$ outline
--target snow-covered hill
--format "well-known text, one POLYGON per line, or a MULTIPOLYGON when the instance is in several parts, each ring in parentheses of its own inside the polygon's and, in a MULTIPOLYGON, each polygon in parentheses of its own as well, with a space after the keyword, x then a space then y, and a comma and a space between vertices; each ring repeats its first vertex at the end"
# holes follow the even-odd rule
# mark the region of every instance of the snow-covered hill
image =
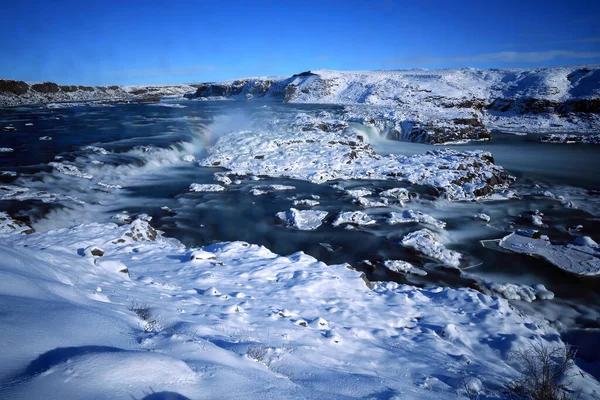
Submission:
POLYGON ((347 105, 347 120, 375 125, 389 134, 410 140, 437 143, 460 140, 490 139, 489 131, 494 128, 511 131, 547 131, 591 132, 600 129, 600 65, 529 69, 475 69, 469 68, 433 70, 373 71, 342 71, 320 70, 286 77, 248 78, 200 85, 192 97, 206 99, 226 98, 241 99, 260 99, 287 102, 340 104, 347 105))
POLYGON ((187 93, 192 92, 197 89, 189 85, 145 85, 123 86, 91 86, 59 85, 52 82, 32 83, 10 80, 0 80, 0 107, 68 101, 86 101, 104 99, 144 99, 175 96, 180 97, 187 93))

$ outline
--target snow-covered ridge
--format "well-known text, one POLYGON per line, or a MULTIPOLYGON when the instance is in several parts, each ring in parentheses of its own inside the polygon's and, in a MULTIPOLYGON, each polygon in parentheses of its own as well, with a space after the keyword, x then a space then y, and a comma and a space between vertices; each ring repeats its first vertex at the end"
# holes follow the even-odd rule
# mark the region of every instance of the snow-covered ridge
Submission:
MULTIPOLYGON (((267 97, 288 102, 308 103, 359 104, 393 105, 398 103, 415 102, 419 100, 487 100, 492 102, 496 99, 539 99, 562 102, 569 100, 596 99, 600 98, 600 66, 596 65, 529 69, 480 69, 468 68, 429 70, 352 71, 319 70, 306 72, 287 77, 247 78, 199 85, 195 97, 222 96, 245 98, 251 97, 267 97)), ((459 104, 454 103, 448 105, 455 106, 473 107, 471 103, 459 104)))
POLYGON ((34 83, 10 80, 0 80, 0 107, 48 103, 66 101, 84 101, 104 99, 145 99, 176 96, 180 97, 187 93, 195 91, 195 87, 188 85, 160 85, 104 86, 60 85, 52 82, 34 83))
POLYGON ((365 71, 340 71, 324 70, 310 71, 288 77, 250 78, 198 85, 196 93, 186 97, 206 99, 259 99, 291 103, 346 104, 346 119, 351 122, 360 122, 386 132, 388 137, 435 144, 467 140, 488 140, 491 128, 509 131, 590 132, 600 128, 600 65, 582 66, 529 69, 476 69, 468 68, 432 70, 365 71))

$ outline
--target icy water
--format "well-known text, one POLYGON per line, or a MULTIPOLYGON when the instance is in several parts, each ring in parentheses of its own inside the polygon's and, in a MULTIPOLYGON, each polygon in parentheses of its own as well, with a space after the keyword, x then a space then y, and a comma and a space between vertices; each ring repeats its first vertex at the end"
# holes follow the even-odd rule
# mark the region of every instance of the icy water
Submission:
MULTIPOLYGON (((600 327, 600 278, 575 278, 545 262, 528 256, 495 251, 481 247, 480 240, 500 238, 519 228, 534 229, 526 214, 535 208, 544 213, 545 228, 538 228, 554 240, 571 241, 570 227, 583 225, 578 233, 600 239, 600 164, 597 160, 597 147, 590 145, 562 145, 537 143, 533 138, 495 133, 492 142, 450 146, 456 150, 483 149, 493 152, 496 161, 519 179, 512 187, 522 196, 520 200, 484 202, 452 202, 439 198, 431 188, 411 186, 409 190, 419 195, 406 206, 429 214, 449 224, 440 234, 448 247, 467 255, 463 273, 443 267, 400 246, 398 242, 405 234, 423 228, 417 224, 389 225, 383 222, 374 226, 350 230, 331 226, 332 222, 340 211, 362 210, 349 195, 330 184, 319 185, 287 179, 263 178, 257 181, 246 177, 223 193, 195 193, 188 190, 191 183, 215 183, 213 174, 223 170, 180 161, 184 155, 193 155, 199 160, 220 135, 232 130, 265 129, 273 119, 285 121, 300 113, 316 114, 324 109, 334 114, 343 112, 338 106, 294 105, 251 102, 185 102, 185 108, 150 105, 125 105, 110 107, 74 107, 55 109, 29 107, 0 110, 0 129, 10 126, 17 130, 0 132, 0 146, 13 148, 14 152, 0 154, 0 171, 15 171, 18 176, 0 175, 0 182, 29 189, 28 195, 15 200, 0 200, 0 209, 32 222, 35 229, 41 231, 86 222, 118 222, 114 215, 127 211, 131 217, 145 212, 152 217, 152 225, 189 246, 199 246, 214 242, 240 240, 264 245, 276 253, 289 254, 301 250, 329 264, 347 262, 366 271, 370 279, 386 279, 422 285, 477 286, 478 281, 511 282, 531 285, 541 283, 557 295, 554 300, 540 300, 530 304, 516 302, 522 309, 532 308, 569 327, 600 327), (329 211, 328 217, 319 229, 309 232, 290 230, 275 215, 294 206, 293 199, 308 199, 318 195, 320 204, 313 209, 329 211), (364 259, 375 262, 390 259, 406 260, 426 270, 428 275, 423 277, 395 275, 380 267, 373 270, 361 263, 364 259), (63 175, 49 164, 54 161, 67 162, 93 178, 63 175), (296 189, 255 196, 249 192, 256 186, 269 184, 291 185, 296 189), (566 208, 557 200, 539 194, 544 191, 570 198, 579 208, 566 208), (471 217, 480 211, 492 216, 490 225, 471 217)), ((432 146, 370 138, 377 152, 409 155, 432 150, 432 146)), ((408 185, 395 181, 334 182, 344 188, 389 188, 408 185)), ((369 216, 382 217, 400 207, 368 209, 369 216)))

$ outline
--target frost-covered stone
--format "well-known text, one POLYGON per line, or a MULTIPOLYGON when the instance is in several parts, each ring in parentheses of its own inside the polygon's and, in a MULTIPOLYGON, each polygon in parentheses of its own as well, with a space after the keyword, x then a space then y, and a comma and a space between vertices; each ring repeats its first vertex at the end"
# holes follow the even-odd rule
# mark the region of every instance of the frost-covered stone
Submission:
POLYGON ((414 266, 410 263, 405 261, 399 260, 384 260, 384 266, 390 270, 399 273, 410 274, 422 276, 426 276, 428 274, 425 270, 418 268, 414 266))
POLYGON ((205 261, 213 261, 217 259, 215 254, 201 249, 197 249, 199 250, 194 250, 190 255, 190 261, 194 262, 205 261))
POLYGON ((385 190, 380 193, 380 196, 393 198, 401 202, 405 202, 410 200, 410 195, 407 189, 405 188, 393 188, 391 189, 385 190))
POLYGON ((187 154, 187 155, 182 156, 182 161, 189 163, 193 163, 197 160, 196 159, 194 155, 187 154))
POLYGON ((438 220, 431 216, 420 211, 406 210, 401 213, 395 212, 390 212, 390 216, 387 220, 388 224, 417 223, 430 225, 434 227, 442 229, 446 226, 445 222, 438 220))
POLYGON ((367 214, 361 211, 355 211, 353 212, 344 212, 340 213, 332 224, 334 226, 338 226, 344 224, 351 224, 363 226, 366 225, 373 225, 377 222, 367 214))
POLYGON ((490 222, 491 221, 491 217, 488 215, 484 213, 478 213, 473 216, 474 219, 479 219, 486 222, 490 222))
POLYGON ((12 218, 8 213, 0 211, 0 237, 17 234, 29 234, 33 233, 33 229, 25 223, 18 221, 12 218))
POLYGON ((128 229, 120 238, 113 240, 113 243, 118 244, 124 244, 138 242, 150 241, 154 241, 160 236, 160 232, 154 229, 148 222, 141 219, 137 219, 129 224, 128 229))
POLYGON ((297 189, 293 186, 287 185, 274 184, 272 185, 260 185, 256 186, 252 189, 250 191, 251 194, 257 196, 267 194, 276 191, 292 190, 297 189))
POLYGON ((388 204, 386 200, 387 199, 375 200, 364 197, 355 197, 354 202, 364 208, 386 207, 388 204))
POLYGON ((301 199, 299 200, 294 200, 294 205, 299 206, 308 206, 310 207, 315 206, 320 204, 321 203, 317 200, 309 199, 301 199))
POLYGON ((290 210, 277 213, 277 217, 287 223, 287 227, 302 230, 313 230, 317 229, 328 214, 328 211, 306 210, 298 210, 292 207, 290 210))
POLYGON ((219 192, 224 191, 227 189, 226 188, 220 185, 216 184, 202 184, 194 183, 189 186, 189 191, 194 192, 219 192))
POLYGON ((554 298, 554 293, 550 291, 542 284, 538 284, 531 286, 521 284, 507 283, 487 282, 483 284, 483 289, 491 294, 497 294, 508 300, 519 300, 529 302, 531 302, 537 299, 550 300, 554 298))
POLYGON ((462 255, 455 251, 447 249, 443 244, 438 241, 436 235, 428 229, 424 229, 407 234, 401 241, 400 244, 406 247, 412 248, 421 253, 427 256, 437 260, 449 266, 455 267, 459 267, 462 255))

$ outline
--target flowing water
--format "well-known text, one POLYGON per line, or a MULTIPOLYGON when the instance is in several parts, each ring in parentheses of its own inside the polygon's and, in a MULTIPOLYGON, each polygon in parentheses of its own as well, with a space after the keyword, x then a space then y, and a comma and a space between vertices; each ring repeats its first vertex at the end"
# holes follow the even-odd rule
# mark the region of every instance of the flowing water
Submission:
MULTIPOLYGON (((152 217, 152 225, 189 246, 199 246, 218 241, 241 240, 264 245, 276 253, 289 254, 301 250, 329 264, 348 263, 365 270, 370 279, 385 279, 421 285, 475 286, 480 280, 531 285, 541 283, 556 294, 555 299, 516 304, 526 310, 535 310, 571 328, 600 327, 600 278, 574 278, 542 260, 522 255, 495 251, 481 246, 480 240, 500 238, 518 228, 533 229, 527 213, 535 208, 544 213, 545 228, 538 228, 554 240, 572 240, 571 226, 583 225, 579 233, 600 239, 600 167, 595 146, 542 144, 530 136, 516 136, 495 132, 493 141, 451 146, 455 150, 485 149, 492 152, 496 162, 518 178, 512 188, 521 194, 520 200, 477 202, 450 202, 437 196, 431 188, 386 181, 368 181, 334 182, 345 188, 389 188, 403 186, 420 195, 406 207, 422 211, 448 223, 440 234, 447 246, 467 256, 463 273, 443 267, 400 246, 398 242, 404 235, 422 227, 415 224, 391 225, 382 222, 374 226, 348 230, 330 225, 340 211, 361 210, 344 192, 329 184, 318 185, 289 179, 265 178, 257 181, 246 177, 223 193, 195 193, 188 190, 191 183, 214 183, 214 173, 225 170, 182 162, 181 157, 192 154, 199 160, 220 135, 232 130, 267 129, 272 120, 287 121, 299 113, 315 115, 324 110, 335 115, 344 110, 337 106, 280 104, 253 102, 186 102, 184 108, 149 105, 126 105, 93 108, 80 106, 56 109, 25 107, 0 110, 0 128, 11 126, 17 130, 0 132, 0 146, 13 148, 14 152, 0 154, 0 171, 15 171, 19 176, 0 175, 0 183, 28 188, 31 197, 0 201, 0 208, 19 218, 29 220, 38 232, 86 222, 116 222, 114 215, 126 211, 132 216, 145 213, 152 217), (313 208, 330 212, 325 224, 315 231, 306 232, 287 229, 275 214, 293 207, 293 199, 306 199, 319 195, 320 205, 313 208), (381 268, 371 269, 362 264, 362 260, 381 261, 389 259, 404 259, 428 271, 425 277, 399 275, 381 268), (82 173, 93 175, 91 179, 60 174, 48 164, 54 161, 62 161, 77 166, 82 173), (293 190, 277 191, 259 197, 249 193, 256 185, 276 184, 295 186, 293 190), (560 201, 538 194, 546 190, 572 200, 577 208, 565 208, 560 201), (488 225, 471 217, 483 211, 492 218, 488 225), (54 201, 43 200, 46 193, 58 194, 54 201), (47 135, 52 140, 39 140, 47 135)), ((365 128, 377 153, 410 155, 432 150, 432 146, 379 139, 376 130, 365 128)), ((400 207, 368 209, 370 216, 382 217, 400 207)))

